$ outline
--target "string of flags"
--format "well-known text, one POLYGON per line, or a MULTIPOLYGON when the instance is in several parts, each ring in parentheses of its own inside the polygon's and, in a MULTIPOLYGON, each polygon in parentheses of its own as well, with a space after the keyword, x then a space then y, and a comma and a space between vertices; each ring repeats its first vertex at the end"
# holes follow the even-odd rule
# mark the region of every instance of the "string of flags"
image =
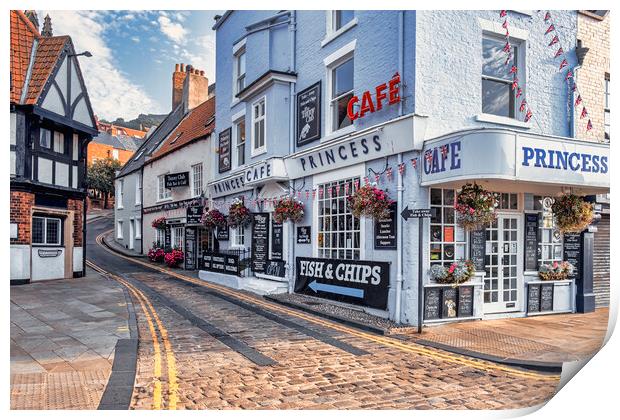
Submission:
MULTIPOLYGON (((513 78, 511 89, 516 92, 516 99, 522 98, 519 107, 519 112, 524 115, 523 119, 526 123, 532 118, 533 114, 531 109, 527 101, 523 90, 518 78, 518 70, 517 66, 512 64, 509 73, 513 78)), ((502 25, 502 27, 505 31, 505 44, 503 50, 506 55, 505 66, 508 66, 513 59, 512 46, 510 42, 510 35, 508 18, 506 10, 500 10, 500 18, 504 18, 502 25)))
MULTIPOLYGON (((554 34, 553 35, 548 45, 550 47, 557 46, 558 48, 554 54, 554 59, 562 58, 559 65, 559 71, 563 71, 564 68, 569 67, 569 63, 568 61, 557 31, 550 11, 545 11, 544 22, 549 25, 544 35, 554 34)), ((564 76, 565 81, 570 90, 577 95, 574 104, 575 110, 581 105, 580 119, 584 119, 589 115, 580 93, 574 77, 574 69, 568 68, 564 76)), ((586 129, 589 132, 593 127, 592 122, 590 118, 588 118, 586 129)))

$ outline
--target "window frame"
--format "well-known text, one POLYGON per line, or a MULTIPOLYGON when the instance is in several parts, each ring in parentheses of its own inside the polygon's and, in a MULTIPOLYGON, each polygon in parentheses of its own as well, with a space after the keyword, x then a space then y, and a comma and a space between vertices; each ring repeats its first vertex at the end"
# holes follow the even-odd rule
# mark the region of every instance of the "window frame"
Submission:
POLYGON ((238 249, 246 249, 245 239, 245 227, 241 226, 234 227, 230 227, 231 248, 238 249))
POLYGON ((604 127, 604 137, 606 142, 610 141, 610 97, 610 74, 606 72, 604 83, 604 121, 603 119, 604 127))
POLYGON ((266 149, 267 141, 267 114, 268 110, 267 105, 266 96, 262 96, 262 97, 253 102, 251 110, 252 114, 251 116, 252 126, 251 128, 252 132, 251 148, 252 146, 251 156, 254 157, 267 152, 267 147, 266 149), (260 147, 256 147, 256 131, 255 129, 256 123, 262 121, 263 121, 263 143, 260 147), (262 101, 264 105, 264 110, 263 115, 257 118, 255 116, 255 109, 262 101))
POLYGON ((123 203, 124 199, 124 179, 120 179, 118 182, 117 195, 116 197, 117 201, 117 209, 123 209, 124 207, 123 203))
POLYGON ((134 220, 134 239, 141 239, 142 237, 142 226, 141 222, 142 222, 141 218, 137 218, 135 219, 134 220))
POLYGON ((123 239, 124 235, 123 230, 123 220, 117 220, 117 227, 116 225, 117 231, 117 239, 123 239))
POLYGON ((233 63, 234 67, 233 71, 234 77, 233 85, 234 83, 234 93, 237 94, 243 90, 246 86, 245 82, 247 73, 246 64, 247 60, 245 43, 234 52, 234 58, 233 63), (243 56, 244 70, 243 74, 240 73, 240 64, 243 56), (243 85, 241 88, 239 82, 243 80, 243 85))
POLYGON ((165 177, 168 173, 167 171, 167 173, 159 175, 158 174, 157 181, 158 179, 157 188, 157 202, 167 201, 172 199, 171 194, 171 190, 165 187, 165 177))
POLYGON ((341 23, 339 27, 338 24, 339 12, 343 12, 343 10, 332 10, 331 13, 331 32, 334 33, 340 31, 348 25, 355 20, 356 16, 355 15, 355 11, 351 9, 352 15, 351 19, 343 24, 341 23))
MULTIPOLYGON (((481 96, 480 111, 482 115, 500 118, 505 118, 509 120, 518 120, 519 111, 516 95, 516 90, 511 89, 513 80, 490 75, 485 75, 481 65, 481 96), (510 93, 510 103, 508 104, 509 112, 509 116, 495 114, 484 111, 484 97, 482 91, 485 80, 506 85, 510 93)), ((517 72, 515 75, 520 81, 519 85, 523 91, 523 97, 525 97, 525 81, 520 79, 524 78, 522 72, 519 68, 526 66, 521 66, 521 61, 525 61, 525 57, 522 52, 525 47, 524 40, 515 39, 511 37, 510 40, 513 51, 513 63, 517 68, 517 72)), ((483 33, 481 39, 481 52, 482 50, 481 61, 484 54, 484 40, 487 39, 489 40, 503 42, 502 38, 494 34, 487 33, 483 33)))
POLYGON ((336 110, 334 105, 339 100, 349 95, 354 95, 355 87, 355 63, 354 52, 353 50, 346 53, 326 66, 327 76, 327 98, 328 104, 327 127, 327 134, 343 133, 347 130, 352 130, 354 126, 353 122, 346 126, 341 128, 335 128, 334 126, 336 118, 335 115, 336 110), (353 72, 352 76, 353 80, 353 88, 349 91, 343 93, 336 97, 334 97, 334 91, 333 87, 335 80, 335 73, 336 69, 351 60, 353 60, 353 72))
POLYGON ((172 226, 171 229, 171 248, 174 249, 178 249, 184 252, 184 226, 172 226), (180 246, 177 246, 177 242, 179 242, 180 246), (180 242, 179 240, 180 237, 180 242))
POLYGON ((191 166, 191 197, 198 197, 202 195, 203 191, 203 168, 202 161, 191 166), (200 174, 198 178, 196 175, 196 168, 199 168, 199 172, 200 174), (197 179, 199 185, 198 192, 196 189, 197 179))
POLYGON ((235 153, 235 167, 240 167, 246 164, 245 153, 245 148, 247 141, 247 129, 244 115, 242 118, 240 118, 233 123, 234 127, 235 153), (244 129, 244 137, 243 142, 240 143, 239 128, 243 123, 244 129), (244 158, 240 161, 241 156, 244 158))
POLYGON ((428 226, 428 244, 429 250, 428 259, 429 267, 433 265, 442 265, 447 266, 452 263, 460 260, 461 258, 457 257, 457 248, 462 247, 462 259, 468 259, 468 238, 464 229, 459 227, 456 218, 456 213, 454 209, 454 204, 456 200, 457 189, 453 188, 429 188, 428 191, 429 208, 433 209, 436 208, 440 209, 440 213, 438 220, 434 217, 430 218, 428 226), (433 204, 432 199, 433 190, 437 190, 441 192, 441 204, 433 204), (453 241, 446 241, 445 237, 446 227, 453 227, 453 241), (440 259, 432 259, 432 253, 433 245, 438 245, 440 250, 440 259), (433 227, 439 227, 441 235, 440 240, 433 240, 433 227), (446 258, 445 249, 446 245, 453 247, 453 258, 446 258), (452 191, 452 203, 446 203, 446 191, 452 191), (453 212, 452 222, 446 221, 446 210, 453 212))
POLYGON ((139 173, 136 177, 136 181, 135 186, 136 187, 135 192, 135 205, 141 205, 142 199, 142 187, 143 189, 142 181, 143 183, 142 177, 139 173))
POLYGON ((34 246, 53 246, 58 247, 63 246, 63 223, 62 219, 58 217, 40 216, 32 216, 32 229, 33 233, 31 243, 34 246), (53 221, 57 222, 58 229, 57 234, 58 241, 53 243, 49 243, 47 239, 47 233, 48 221, 53 221), (34 220, 39 219, 43 221, 42 232, 43 242, 34 242, 34 220))

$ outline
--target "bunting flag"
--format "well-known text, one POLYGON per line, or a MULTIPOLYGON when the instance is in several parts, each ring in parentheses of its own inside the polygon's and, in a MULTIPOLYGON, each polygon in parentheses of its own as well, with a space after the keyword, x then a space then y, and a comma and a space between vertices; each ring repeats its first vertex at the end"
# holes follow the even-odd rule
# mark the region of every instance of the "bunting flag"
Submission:
POLYGON ((323 198, 324 191, 322 187, 320 188, 319 189, 319 198, 323 198))
POLYGON ((568 71, 565 77, 565 81, 568 81, 568 79, 573 78, 573 74, 571 70, 568 70, 568 71))
POLYGON ((585 118, 588 114, 587 110, 584 106, 581 113, 581 117, 582 119, 585 118))
POLYGON ((523 99, 521 103, 519 108, 520 112, 524 112, 525 108, 527 103, 525 99, 523 99))
POLYGON ((507 41, 503 49, 504 50, 502 51, 507 53, 511 51, 511 46, 510 42, 507 41))
POLYGON ((308 200, 310 196, 310 191, 306 189, 305 191, 306 195, 306 200, 308 200))
POLYGON ((388 166, 387 173, 388 180, 392 180, 393 172, 392 168, 388 166))
POLYGON ((359 188, 360 183, 358 179, 355 179, 354 184, 355 191, 356 190, 360 189, 359 188))
POLYGON ((580 95, 578 95, 575 101, 575 107, 582 103, 582 99, 580 95))
POLYGON ((556 58, 564 54, 564 51, 562 47, 560 47, 555 54, 554 58, 556 58))
POLYGON ((559 69, 560 70, 561 70, 568 65, 568 61, 565 59, 564 58, 560 64, 559 69))
POLYGON ((512 58, 512 54, 510 51, 507 55, 507 57, 504 64, 506 66, 511 62, 512 58))
POLYGON ((400 174, 403 175, 405 171, 405 165, 404 163, 400 163, 398 169, 400 174))
POLYGON ((375 176, 375 182, 378 184, 380 180, 380 176, 381 175, 377 174, 375 176))
POLYGON ((524 121, 527 122, 531 119, 532 115, 532 113, 530 109, 528 108, 527 112, 525 116, 524 121))
POLYGON ((417 168, 417 158, 413 158, 412 160, 411 158, 411 163, 414 170, 417 168))
POLYGON ((547 11, 544 18, 544 21, 547 22, 551 19, 551 15, 549 11, 547 11))
POLYGON ((588 131, 590 131, 593 127, 592 123, 590 119, 588 119, 588 121, 586 129, 588 131))
POLYGON ((500 13, 500 17, 505 17, 507 15, 507 11, 505 10, 501 10, 500 13))
POLYGON ((433 157, 431 152, 429 151, 428 150, 425 154, 425 158, 426 160, 429 164, 432 163, 433 157))
POLYGON ((559 39, 557 35, 553 37, 551 41, 548 45, 548 46, 552 46, 558 43, 559 41, 559 39))
POLYGON ((336 186, 335 188, 336 194, 338 197, 340 193, 340 185, 339 184, 337 185, 336 186))
POLYGON ((518 82, 518 78, 516 76, 513 80, 512 85, 512 90, 515 90, 519 86, 518 82))
POLYGON ((516 98, 519 98, 522 94, 523 93, 522 88, 518 87, 520 88, 517 89, 516 98))
POLYGON ((365 176, 364 179, 364 184, 367 185, 369 184, 369 180, 368 176, 365 176))
POLYGON ((448 146, 446 145, 442 145, 441 148, 442 158, 446 158, 448 154, 448 146))
POLYGON ((506 20, 504 20, 503 24, 502 22, 502 27, 505 29, 509 28, 508 27, 508 21, 506 20))
POLYGON ((514 65, 510 68, 509 74, 516 74, 517 72, 518 71, 516 66, 514 65))
POLYGON ((316 191, 314 188, 312 191, 312 200, 315 200, 316 198, 316 191))
POLYGON ((546 35, 555 30, 555 28, 553 24, 551 24, 546 31, 545 34, 546 35))
POLYGON ((348 182, 346 183, 345 184, 345 196, 348 196, 349 194, 349 189, 350 187, 348 182))

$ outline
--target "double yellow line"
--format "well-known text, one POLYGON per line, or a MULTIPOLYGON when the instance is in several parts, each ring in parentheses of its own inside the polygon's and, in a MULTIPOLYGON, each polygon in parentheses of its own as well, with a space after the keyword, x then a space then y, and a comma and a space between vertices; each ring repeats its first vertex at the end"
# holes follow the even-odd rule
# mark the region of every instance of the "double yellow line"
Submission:
POLYGON ((141 307, 146 319, 150 333, 154 351, 154 363, 153 374, 154 378, 153 401, 153 409, 158 410, 162 408, 162 359, 160 343, 157 334, 157 330, 159 330, 165 353, 168 376, 168 404, 167 408, 170 410, 176 410, 178 399, 178 384, 175 358, 169 338, 168 333, 151 302, 141 291, 120 277, 108 272, 95 264, 91 261, 87 261, 87 265, 99 272, 113 279, 126 287, 135 298, 141 307))
POLYGON ((427 357, 437 360, 461 365, 489 372, 495 372, 500 371, 521 378, 558 382, 560 379, 560 375, 543 374, 521 370, 502 365, 484 361, 473 360, 468 358, 439 351, 416 344, 408 343, 395 339, 368 333, 298 311, 294 310, 253 297, 216 284, 199 281, 193 278, 141 260, 125 256, 110 249, 102 243, 102 237, 110 231, 100 234, 96 239, 98 244, 109 253, 132 262, 200 286, 212 289, 245 302, 248 302, 275 312, 282 313, 361 338, 409 353, 427 357))

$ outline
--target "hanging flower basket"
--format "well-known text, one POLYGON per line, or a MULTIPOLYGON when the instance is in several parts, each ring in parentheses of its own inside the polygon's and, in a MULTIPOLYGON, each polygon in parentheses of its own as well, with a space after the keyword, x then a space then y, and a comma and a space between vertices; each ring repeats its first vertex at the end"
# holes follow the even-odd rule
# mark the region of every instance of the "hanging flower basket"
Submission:
POLYGON ((203 212, 201 219, 201 222, 206 228, 211 230, 215 228, 226 228, 227 224, 225 216, 217 209, 214 209, 203 212))
POLYGON ((165 253, 163 248, 159 247, 154 243, 153 247, 148 251, 147 256, 151 262, 163 262, 164 260, 165 253))
POLYGON ((273 218, 277 223, 283 223, 288 220, 290 220, 295 223, 299 222, 303 219, 304 213, 304 204, 292 197, 286 197, 277 201, 275 207, 273 218))
POLYGON ((466 230, 470 231, 483 228, 496 219, 496 208, 498 204, 497 195, 484 189, 480 186, 476 184, 468 184, 463 185, 457 196, 454 207, 456 213, 457 223, 466 230))
POLYGON ((165 229, 166 227, 166 218, 162 216, 162 217, 157 218, 152 221, 152 227, 156 229, 165 229))
POLYGON ((552 206, 552 211, 554 215, 558 229, 563 233, 570 232, 578 233, 584 230, 591 224, 594 217, 594 207, 592 203, 585 202, 582 197, 572 194, 567 194, 560 197, 556 198, 552 206))
POLYGON ((541 264, 538 272, 540 279, 545 280, 564 280, 573 274, 574 269, 573 265, 566 261, 559 262, 561 263, 556 262, 549 264, 541 264))
POLYGON ((451 284, 454 286, 466 282, 472 278, 475 273, 475 266, 471 260, 459 260, 447 267, 442 265, 433 265, 430 269, 430 275, 432 280, 438 283, 445 284, 451 284))
POLYGON ((184 256, 182 251, 178 249, 173 249, 173 250, 165 254, 164 259, 165 262, 168 267, 175 268, 179 266, 184 259, 184 256))
POLYGON ((389 199, 387 191, 370 184, 366 184, 355 191, 352 195, 348 197, 348 204, 353 215, 358 218, 364 216, 372 217, 377 220, 385 218, 389 216, 389 208, 393 201, 394 200, 389 199))
POLYGON ((228 221, 228 225, 235 227, 242 227, 246 226, 251 223, 252 218, 250 210, 245 206, 242 200, 236 198, 233 202, 229 208, 228 221))

